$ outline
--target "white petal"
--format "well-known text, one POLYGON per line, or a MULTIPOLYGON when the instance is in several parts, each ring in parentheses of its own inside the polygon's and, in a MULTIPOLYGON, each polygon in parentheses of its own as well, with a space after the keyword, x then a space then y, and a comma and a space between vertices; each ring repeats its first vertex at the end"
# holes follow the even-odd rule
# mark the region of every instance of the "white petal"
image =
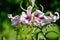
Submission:
POLYGON ((39 10, 36 10, 36 12, 40 13, 42 15, 43 14, 44 16, 44 13, 39 10))
POLYGON ((30 16, 31 15, 32 7, 33 6, 29 6, 27 9, 27 15, 30 16))
POLYGON ((44 13, 39 10, 37 10, 31 14, 33 15, 31 16, 34 16, 34 14, 39 14, 39 16, 44 16, 44 13))
POLYGON ((54 21, 52 22, 56 22, 57 19, 56 16, 53 17, 54 21))
POLYGON ((25 19, 22 15, 20 19, 22 23, 24 20, 25 22, 25 19))
POLYGON ((28 24, 29 23, 26 19, 25 22, 26 23, 28 24))
POLYGON ((27 9, 31 10, 32 8, 32 6, 30 6, 26 9, 29 10, 27 9))
POLYGON ((8 14, 8 18, 13 18, 12 15, 13 14, 8 14))
POLYGON ((20 16, 26 17, 27 16, 24 11, 23 13, 22 11, 22 15, 20 16))
POLYGON ((46 23, 41 23, 41 27, 42 26, 46 25, 46 23))
POLYGON ((44 22, 46 23, 43 22, 39 24, 41 24, 41 26, 43 26, 50 23, 52 22, 44 22))
POLYGON ((45 19, 48 20, 47 16, 44 16, 45 19))
POLYGON ((57 12, 54 13, 58 15, 56 16, 58 21, 59 17, 59 13, 57 12))

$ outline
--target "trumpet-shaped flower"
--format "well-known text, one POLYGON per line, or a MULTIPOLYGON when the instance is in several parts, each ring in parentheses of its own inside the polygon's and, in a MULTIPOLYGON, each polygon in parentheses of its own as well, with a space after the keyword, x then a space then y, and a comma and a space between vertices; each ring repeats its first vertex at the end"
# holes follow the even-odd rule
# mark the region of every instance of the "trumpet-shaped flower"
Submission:
POLYGON ((51 23, 47 17, 47 16, 44 15, 44 16, 39 17, 41 22, 40 21, 41 26, 43 26, 49 23, 51 23))
POLYGON ((12 25, 16 25, 16 24, 20 23, 20 16, 18 15, 16 16, 11 19, 12 23, 12 25))
POLYGON ((60 19, 59 18, 59 13, 57 12, 55 12, 56 16, 56 20, 60 19))
POLYGON ((45 18, 41 19, 41 24, 43 26, 52 22, 56 22, 56 20, 58 20, 59 19, 59 14, 57 12, 55 12, 56 15, 53 15, 51 12, 49 16, 43 16, 45 18), (56 16, 57 15, 57 16, 56 16))
POLYGON ((50 15, 49 16, 45 16, 44 13, 39 10, 34 11, 31 15, 32 9, 34 7, 30 6, 27 8, 27 14, 24 12, 23 11, 21 16, 18 15, 14 17, 12 17, 12 14, 8 14, 8 18, 10 18, 12 22, 12 25, 15 25, 21 22, 25 24, 31 24, 32 22, 36 25, 40 25, 43 26, 52 22, 57 22, 55 21, 59 19, 59 13, 57 12, 56 11, 54 16, 50 11, 50 15))
POLYGON ((20 23, 20 16, 18 15, 14 17, 13 18, 11 13, 10 15, 9 13, 8 18, 11 18, 12 25, 16 25, 16 24, 20 23))
POLYGON ((48 16, 48 18, 51 22, 56 22, 56 20, 58 20, 59 19, 59 13, 55 12, 56 15, 53 15, 52 13, 50 13, 50 16, 48 16), (57 15, 57 16, 56 16, 57 15))

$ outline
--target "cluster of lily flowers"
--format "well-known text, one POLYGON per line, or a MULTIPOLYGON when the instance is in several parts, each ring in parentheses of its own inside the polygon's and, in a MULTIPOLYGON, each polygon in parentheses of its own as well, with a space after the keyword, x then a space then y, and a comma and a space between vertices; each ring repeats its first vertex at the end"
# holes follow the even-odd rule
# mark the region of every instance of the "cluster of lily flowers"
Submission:
POLYGON ((43 26, 52 22, 56 22, 59 18, 59 13, 57 12, 54 13, 57 15, 54 15, 50 12, 49 16, 45 16, 43 12, 39 10, 37 10, 33 12, 32 13, 32 8, 34 7, 30 6, 29 6, 26 11, 27 12, 22 12, 22 14, 21 15, 17 15, 13 17, 12 14, 8 14, 8 18, 10 18, 12 23, 12 25, 16 25, 20 23, 27 24, 32 24, 33 23, 35 25, 39 25, 43 26))

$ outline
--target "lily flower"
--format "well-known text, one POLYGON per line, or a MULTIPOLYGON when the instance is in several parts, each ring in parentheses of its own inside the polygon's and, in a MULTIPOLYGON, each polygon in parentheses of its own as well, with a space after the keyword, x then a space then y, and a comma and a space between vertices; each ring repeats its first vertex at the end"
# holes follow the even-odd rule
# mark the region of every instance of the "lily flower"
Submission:
POLYGON ((51 12, 51 11, 49 16, 46 16, 44 15, 43 17, 40 17, 41 23, 40 22, 41 26, 43 26, 52 22, 56 22, 56 20, 58 20, 59 19, 59 13, 58 12, 55 12, 56 15, 53 15, 51 12), (57 16, 56 16, 57 15, 57 16))
POLYGON ((18 15, 14 17, 12 17, 12 14, 8 14, 8 18, 11 18, 12 25, 18 25, 16 24, 20 23, 20 16, 18 15))
MULTIPOLYGON (((34 18, 34 23, 35 25, 40 24, 42 26, 46 25, 47 24, 51 23, 51 22, 48 18, 48 17, 44 15, 44 13, 39 10, 37 10, 32 14, 34 18)), ((51 14, 51 16, 52 16, 52 15, 51 14)))
POLYGON ((47 16, 44 16, 44 18, 46 19, 41 21, 41 26, 47 25, 45 25, 51 23, 51 22, 56 22, 56 20, 58 20, 59 19, 59 13, 55 12, 56 15, 54 15, 50 12, 50 15, 47 17, 47 16), (57 16, 56 15, 57 15, 57 16))
POLYGON ((11 19, 12 23, 12 25, 16 25, 16 24, 20 23, 20 16, 18 15, 16 16, 11 19))
POLYGON ((55 12, 56 15, 54 15, 50 12, 50 15, 48 17, 44 15, 44 16, 40 17, 40 20, 41 20, 41 24, 43 26, 52 22, 56 22, 56 20, 58 20, 59 19, 59 13, 58 12, 55 12), (56 16, 57 15, 57 16, 56 16))
POLYGON ((57 15, 52 15, 54 14, 50 13, 50 17, 49 15, 48 18, 51 22, 57 22, 55 21, 59 19, 59 13, 57 12, 54 13, 57 15))

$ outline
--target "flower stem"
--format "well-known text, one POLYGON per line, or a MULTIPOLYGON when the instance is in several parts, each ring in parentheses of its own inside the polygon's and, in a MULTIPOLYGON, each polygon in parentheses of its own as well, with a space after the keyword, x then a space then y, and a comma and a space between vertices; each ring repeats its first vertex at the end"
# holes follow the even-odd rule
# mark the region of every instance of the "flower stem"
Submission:
POLYGON ((27 10, 22 7, 22 2, 24 1, 21 1, 20 6, 22 10, 26 11, 27 10))
POLYGON ((36 8, 37 11, 38 8, 36 4, 34 4, 36 8))
POLYGON ((16 40, 18 40, 19 30, 17 28, 16 33, 16 40))
POLYGON ((3 36, 1 36, 1 40, 3 40, 3 36))
POLYGON ((44 7, 40 4, 41 9, 42 7, 42 13, 44 11, 44 7))

